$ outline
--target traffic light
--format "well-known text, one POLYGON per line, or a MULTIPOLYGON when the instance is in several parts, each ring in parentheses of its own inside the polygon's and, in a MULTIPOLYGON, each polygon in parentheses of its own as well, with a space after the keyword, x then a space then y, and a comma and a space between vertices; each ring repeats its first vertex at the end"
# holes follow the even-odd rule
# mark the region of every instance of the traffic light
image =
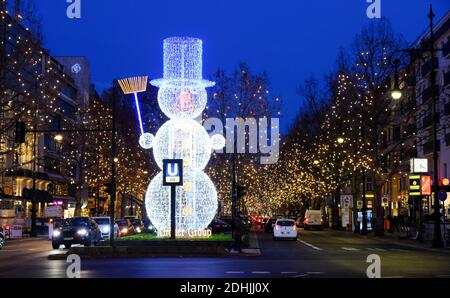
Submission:
POLYGON ((104 192, 105 192, 111 196, 113 195, 113 185, 110 181, 109 183, 105 183, 104 186, 104 192))
POLYGON ((15 142, 16 144, 20 144, 25 143, 25 141, 26 127, 25 122, 18 121, 17 123, 16 121, 15 134, 15 142))
POLYGON ((239 199, 243 197, 243 195, 244 197, 246 193, 245 189, 247 189, 243 186, 239 185, 236 186, 237 192, 237 198, 239 199))

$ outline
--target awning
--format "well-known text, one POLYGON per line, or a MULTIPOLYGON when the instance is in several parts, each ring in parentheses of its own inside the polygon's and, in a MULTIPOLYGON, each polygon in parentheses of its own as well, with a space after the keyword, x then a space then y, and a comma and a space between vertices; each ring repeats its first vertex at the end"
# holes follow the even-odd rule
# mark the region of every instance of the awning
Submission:
MULTIPOLYGON (((54 201, 53 198, 53 197, 48 191, 40 190, 36 190, 36 200, 37 202, 46 203, 50 203, 54 201)), ((22 192, 22 196, 23 198, 31 201, 33 198, 33 191, 32 189, 24 188, 22 192)))

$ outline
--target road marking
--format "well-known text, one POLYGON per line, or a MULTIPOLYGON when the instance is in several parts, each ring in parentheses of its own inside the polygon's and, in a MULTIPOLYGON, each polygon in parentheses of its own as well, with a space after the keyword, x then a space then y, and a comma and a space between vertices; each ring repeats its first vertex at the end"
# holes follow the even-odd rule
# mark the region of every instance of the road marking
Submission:
POLYGON ((296 240, 304 244, 305 245, 306 245, 316 250, 320 250, 318 251, 322 250, 321 248, 314 246, 314 245, 302 240, 298 240, 300 239, 296 240))
POLYGON ((299 274, 301 275, 290 276, 293 278, 304 277, 308 276, 308 274, 299 274))
POLYGON ((299 272, 281 272, 281 274, 296 274, 299 272))
POLYGON ((252 274, 270 274, 270 272, 264 271, 253 271, 252 274))
POLYGON ((393 251, 404 252, 410 252, 408 250, 402 249, 398 249, 394 248, 389 250, 393 251))
POLYGON ((374 251, 387 251, 387 250, 379 248, 367 248, 367 250, 374 251))
POLYGON ((230 271, 226 272, 226 274, 242 274, 245 272, 241 271, 230 271))
POLYGON ((354 251, 358 251, 361 249, 356 248, 346 247, 342 247, 343 250, 354 251))
POLYGON ((307 274, 324 274, 324 272, 307 272, 307 274))

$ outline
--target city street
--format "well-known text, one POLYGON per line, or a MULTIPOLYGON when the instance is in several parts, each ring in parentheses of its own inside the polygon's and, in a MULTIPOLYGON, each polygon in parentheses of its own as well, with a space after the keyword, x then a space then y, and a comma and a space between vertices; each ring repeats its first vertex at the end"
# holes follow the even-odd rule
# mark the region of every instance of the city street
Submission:
MULTIPOLYGON (((161 257, 149 258, 93 259, 81 259, 81 277, 136 277, 159 278, 247 278, 286 277, 297 278, 348 277, 365 278, 368 264, 365 259, 372 253, 381 256, 381 277, 423 277, 427 278, 450 277, 450 251, 430 249, 426 244, 419 245, 410 241, 402 242, 386 239, 368 239, 347 233, 329 230, 319 231, 300 231, 299 241, 273 241, 271 234, 258 231, 257 236, 262 256, 249 257, 235 256, 216 258, 165 258, 161 257)), ((9 241, 4 249, 0 251, 0 278, 7 277, 65 277, 67 264, 64 260, 47 260, 48 255, 59 252, 51 249, 50 241, 41 240, 23 240, 9 241)))

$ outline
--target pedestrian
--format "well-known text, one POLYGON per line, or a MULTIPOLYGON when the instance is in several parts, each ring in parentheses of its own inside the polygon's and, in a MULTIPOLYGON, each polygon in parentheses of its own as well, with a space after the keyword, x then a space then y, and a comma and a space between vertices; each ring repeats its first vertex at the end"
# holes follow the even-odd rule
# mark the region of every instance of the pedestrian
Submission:
POLYGON ((234 249, 239 251, 239 253, 242 252, 242 240, 243 226, 242 219, 240 211, 235 218, 233 222, 234 243, 234 249))

